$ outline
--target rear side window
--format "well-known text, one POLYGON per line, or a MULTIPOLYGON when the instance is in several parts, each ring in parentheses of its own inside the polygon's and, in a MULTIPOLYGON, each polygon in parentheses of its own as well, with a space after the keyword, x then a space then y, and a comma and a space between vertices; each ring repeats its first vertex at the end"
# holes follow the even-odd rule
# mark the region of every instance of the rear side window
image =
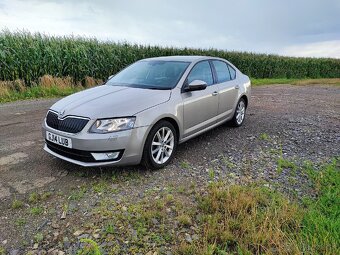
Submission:
POLYGON ((217 76, 217 82, 220 83, 225 82, 231 80, 230 73, 228 67, 228 66, 225 62, 217 60, 213 60, 215 61, 212 61, 215 68, 215 69, 217 76))
POLYGON ((236 78, 236 70, 232 67, 229 65, 228 66, 230 73, 230 75, 232 80, 236 78))
POLYGON ((190 72, 190 73, 187 78, 188 84, 195 80, 201 80, 206 82, 208 86, 213 84, 213 78, 211 69, 210 65, 208 61, 203 61, 201 62, 197 63, 190 72))

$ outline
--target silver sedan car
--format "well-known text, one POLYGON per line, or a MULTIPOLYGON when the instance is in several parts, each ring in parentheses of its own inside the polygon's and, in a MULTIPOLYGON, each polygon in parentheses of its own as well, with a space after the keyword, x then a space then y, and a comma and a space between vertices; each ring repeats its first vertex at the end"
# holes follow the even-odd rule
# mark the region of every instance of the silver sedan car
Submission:
POLYGON ((147 168, 154 169, 163 167, 169 163, 174 156, 177 145, 221 124, 228 121, 237 127, 243 125, 246 110, 250 98, 251 86, 249 78, 228 61, 219 58, 196 56, 172 56, 144 59, 136 62, 108 79, 106 84, 79 92, 62 99, 54 104, 49 110, 43 122, 43 136, 45 140, 44 150, 61 159, 83 166, 130 165, 143 163, 147 168))

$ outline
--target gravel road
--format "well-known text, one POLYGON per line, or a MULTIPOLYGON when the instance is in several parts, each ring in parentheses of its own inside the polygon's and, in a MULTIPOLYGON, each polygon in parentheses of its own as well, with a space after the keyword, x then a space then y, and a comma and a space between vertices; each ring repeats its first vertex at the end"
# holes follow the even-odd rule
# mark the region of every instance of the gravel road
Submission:
MULTIPOLYGON (((58 197, 49 202, 55 210, 36 218, 32 217, 23 229, 18 232, 18 227, 14 222, 21 217, 25 217, 25 212, 13 210, 13 199, 19 199, 26 201, 32 192, 59 194, 70 194, 73 190, 85 185, 90 185, 104 174, 115 172, 116 176, 120 175, 132 177, 116 184, 120 187, 117 197, 134 200, 143 195, 143 192, 152 188, 161 188, 170 185, 176 186, 194 184, 199 187, 214 179, 218 180, 222 179, 232 183, 241 183, 260 182, 268 186, 275 186, 290 196, 303 197, 310 189, 304 173, 293 173, 285 168, 278 170, 278 158, 283 158, 300 165, 308 161, 319 163, 328 161, 333 157, 340 155, 340 87, 323 85, 309 86, 272 85, 253 88, 251 100, 244 125, 238 129, 223 125, 179 146, 174 161, 167 168, 152 172, 144 170, 142 166, 114 168, 82 168, 60 160, 49 155, 43 151, 43 140, 41 134, 41 123, 46 111, 57 99, 35 100, 0 104, 0 241, 7 250, 18 254, 32 244, 33 234, 39 229, 54 222, 54 217, 59 219, 61 212, 57 204, 58 197)), ((87 199, 92 203, 97 197, 87 199)))

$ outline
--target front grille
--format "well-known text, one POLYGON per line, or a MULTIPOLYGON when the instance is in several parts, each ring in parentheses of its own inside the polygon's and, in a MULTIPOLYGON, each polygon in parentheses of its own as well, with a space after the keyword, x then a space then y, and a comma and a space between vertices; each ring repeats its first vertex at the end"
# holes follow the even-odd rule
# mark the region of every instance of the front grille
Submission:
POLYGON ((88 122, 90 120, 73 117, 68 117, 64 119, 58 119, 58 115, 55 112, 49 111, 46 117, 46 122, 48 126, 54 129, 70 133, 77 133, 81 131, 85 126, 88 122))
POLYGON ((62 156, 79 161, 84 162, 100 162, 113 161, 117 161, 121 159, 124 150, 120 150, 119 153, 120 151, 118 158, 114 160, 95 160, 89 151, 85 151, 81 150, 73 149, 61 146, 62 145, 55 144, 49 141, 45 140, 47 147, 52 151, 62 156))

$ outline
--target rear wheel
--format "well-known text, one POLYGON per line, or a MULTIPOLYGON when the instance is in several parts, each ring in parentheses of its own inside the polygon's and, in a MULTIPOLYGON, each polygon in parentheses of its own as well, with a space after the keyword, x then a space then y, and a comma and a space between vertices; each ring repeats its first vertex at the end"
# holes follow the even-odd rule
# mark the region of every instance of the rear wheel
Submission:
POLYGON ((244 121, 245 117, 246 109, 246 104, 244 99, 242 98, 238 101, 237 106, 234 115, 231 121, 231 124, 236 127, 238 127, 242 125, 244 121))
POLYGON ((150 169, 157 169, 161 168, 165 166, 170 162, 174 155, 177 145, 177 135, 176 131, 174 127, 170 122, 166 121, 160 121, 152 128, 148 136, 144 147, 143 156, 143 162, 146 167, 150 169))

